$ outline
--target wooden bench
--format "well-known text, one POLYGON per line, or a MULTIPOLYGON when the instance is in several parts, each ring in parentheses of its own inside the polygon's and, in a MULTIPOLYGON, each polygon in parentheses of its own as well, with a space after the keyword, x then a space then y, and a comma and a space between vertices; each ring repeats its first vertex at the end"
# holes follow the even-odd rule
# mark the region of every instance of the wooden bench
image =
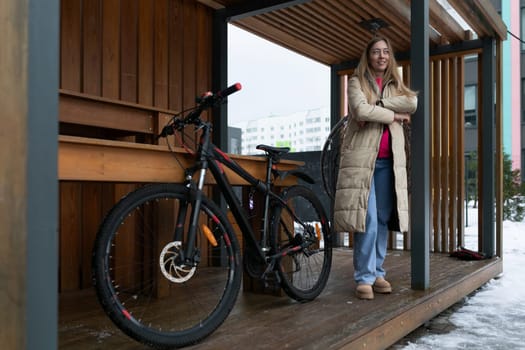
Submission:
MULTIPOLYGON (((178 112, 169 110, 120 101, 66 90, 60 90, 59 109, 59 120, 61 125, 75 125, 79 127, 73 135, 59 135, 59 180, 123 182, 183 182, 183 170, 175 160, 165 144, 152 144, 153 136, 158 135, 161 128, 178 112), (82 134, 91 134, 81 130, 86 127, 111 130, 104 135, 111 135, 111 131, 118 131, 107 139, 100 137, 86 137, 82 134), (129 142, 134 139, 127 136, 147 135, 151 136, 151 143, 129 142)), ((265 175, 265 158, 253 156, 229 155, 237 162, 255 176, 263 179, 265 175)), ((188 166, 191 156, 182 148, 174 147, 174 151, 183 166, 188 166)), ((246 185, 247 182, 227 169, 230 181, 234 185, 246 185)), ((284 161, 278 166, 284 170, 290 170, 303 163, 295 161, 284 161)), ((290 185, 288 180, 278 185, 290 185)))
MULTIPOLYGON (((183 170, 168 147, 164 145, 158 145, 140 144, 131 142, 96 139, 72 136, 60 135, 59 140, 58 170, 59 180, 119 182, 131 182, 135 183, 150 182, 183 182, 183 170)), ((254 176, 263 179, 265 178, 265 158, 256 156, 228 155, 254 176)), ((172 150, 183 166, 189 165, 192 157, 182 148, 177 147, 172 150)), ((225 167, 226 173, 232 185, 247 185, 246 181, 225 167)), ((290 170, 302 165, 302 162, 288 160, 284 160, 278 165, 281 170, 290 170)), ((286 186, 294 183, 293 177, 289 177, 278 183, 279 186, 286 186)), ((208 178, 207 184, 213 184, 212 178, 208 178)))
MULTIPOLYGON (((182 148, 176 146, 171 150, 164 144, 155 144, 155 136, 176 112, 154 108, 68 91, 60 90, 59 117, 61 133, 59 137, 58 158, 58 177, 60 181, 61 202, 60 217, 60 291, 86 288, 91 286, 89 258, 98 226, 107 211, 121 196, 134 189, 139 183, 166 182, 182 182, 184 178, 184 167, 189 165, 193 157, 182 148)), ((264 157, 252 156, 230 155, 237 163, 257 178, 264 179, 266 161, 264 157)), ((246 181, 225 167, 226 173, 232 185, 237 186, 247 185, 246 181)), ((302 164, 302 162, 284 160, 278 165, 281 170, 290 170, 302 164)), ((246 277, 244 281, 246 290, 261 291, 262 287, 258 283, 246 277)), ((242 247, 242 237, 231 214, 230 218, 242 247)), ((294 183, 293 177, 289 177, 276 185, 287 186, 294 183)), ((213 185, 212 177, 207 177, 207 185, 213 185)))
POLYGON ((170 117, 178 112, 159 108, 131 103, 65 90, 59 90, 59 120, 62 125, 77 125, 81 127, 94 127, 120 131, 125 135, 134 135, 138 134, 155 135, 159 133, 159 128, 166 124, 170 117))

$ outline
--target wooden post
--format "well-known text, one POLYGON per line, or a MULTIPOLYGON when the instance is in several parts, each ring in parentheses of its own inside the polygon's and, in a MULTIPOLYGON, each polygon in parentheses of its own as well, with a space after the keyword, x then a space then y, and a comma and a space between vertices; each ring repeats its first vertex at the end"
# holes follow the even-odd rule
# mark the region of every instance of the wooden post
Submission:
POLYGON ((59 8, 57 0, 43 2, 36 0, 7 0, 0 3, 0 30, 3 34, 2 47, 0 51, 0 96, 2 126, 0 130, 0 160, 2 171, 0 186, 0 273, 2 282, 0 289, 0 305, 2 312, 0 319, 0 342, 5 349, 57 349, 57 211, 57 137, 59 8))

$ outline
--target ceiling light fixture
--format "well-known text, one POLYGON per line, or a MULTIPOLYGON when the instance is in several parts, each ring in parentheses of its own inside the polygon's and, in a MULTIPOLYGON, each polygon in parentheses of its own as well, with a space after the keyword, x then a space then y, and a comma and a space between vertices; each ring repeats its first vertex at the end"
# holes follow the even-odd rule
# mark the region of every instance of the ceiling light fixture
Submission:
POLYGON ((362 27, 368 30, 374 34, 380 29, 388 27, 389 25, 387 22, 380 18, 374 18, 367 20, 363 20, 358 24, 362 27))

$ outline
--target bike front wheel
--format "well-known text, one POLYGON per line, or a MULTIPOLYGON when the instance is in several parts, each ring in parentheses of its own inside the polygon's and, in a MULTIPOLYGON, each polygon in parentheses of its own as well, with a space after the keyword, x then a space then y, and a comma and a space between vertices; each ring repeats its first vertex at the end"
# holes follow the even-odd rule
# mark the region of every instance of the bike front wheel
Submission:
POLYGON ((272 215, 271 237, 274 252, 281 255, 278 261, 278 272, 283 290, 292 298, 301 301, 310 301, 317 297, 325 287, 330 273, 332 258, 332 243, 329 222, 321 203, 313 191, 303 186, 293 186, 284 191, 280 202, 274 204, 272 215))
POLYGON ((93 255, 93 281, 101 305, 113 322, 125 333, 140 342, 156 348, 166 348, 181 347, 198 342, 219 327, 232 309, 239 291, 242 271, 238 242, 231 226, 223 212, 212 202, 204 197, 199 209, 197 231, 192 257, 186 257, 187 234, 192 208, 191 199, 195 197, 187 187, 174 184, 155 184, 140 188, 120 200, 109 213, 101 225, 96 240, 93 255), (183 233, 182 238, 175 240, 173 235, 176 230, 183 233))

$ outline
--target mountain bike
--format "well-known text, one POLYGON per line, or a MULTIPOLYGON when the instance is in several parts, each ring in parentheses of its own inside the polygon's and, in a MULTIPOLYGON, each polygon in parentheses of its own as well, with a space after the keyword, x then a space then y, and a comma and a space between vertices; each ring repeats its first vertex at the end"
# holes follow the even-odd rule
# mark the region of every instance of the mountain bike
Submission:
POLYGON ((212 123, 201 119, 201 112, 225 102, 225 97, 241 88, 239 83, 220 91, 203 95, 194 108, 173 117, 162 130, 159 137, 166 137, 172 134, 186 136, 185 131, 190 126, 201 136, 192 165, 184 167, 185 181, 181 184, 176 183, 148 184, 129 193, 112 208, 102 222, 96 238, 93 254, 93 281, 99 301, 110 319, 125 333, 136 340, 155 348, 183 347, 200 341, 219 327, 232 310, 240 289, 243 269, 250 277, 260 279, 266 286, 279 285, 288 296, 300 302, 311 301, 322 292, 328 280, 332 258, 331 228, 324 209, 315 193, 304 185, 296 184, 283 189, 275 184, 276 180, 292 176, 307 182, 313 182, 309 176, 296 169, 287 171, 278 169, 278 163, 290 148, 259 145, 266 158, 266 178, 257 179, 211 142, 212 123), (209 197, 204 182, 209 171, 242 233, 243 253, 226 211, 209 197), (227 178, 224 167, 229 168, 249 184, 249 194, 244 206, 227 178), (253 222, 259 222, 260 236, 253 227, 253 222))

